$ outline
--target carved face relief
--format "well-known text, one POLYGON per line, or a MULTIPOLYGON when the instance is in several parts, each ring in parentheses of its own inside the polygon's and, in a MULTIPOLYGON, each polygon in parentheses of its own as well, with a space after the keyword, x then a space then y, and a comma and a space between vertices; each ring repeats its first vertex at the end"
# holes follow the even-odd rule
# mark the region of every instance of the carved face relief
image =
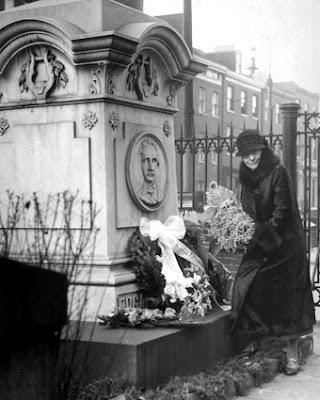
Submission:
POLYGON ((134 138, 130 144, 127 158, 126 177, 129 190, 133 199, 140 209, 147 211, 154 211, 160 209, 165 199, 167 193, 168 179, 168 162, 165 150, 159 139, 154 135, 147 133, 140 133, 134 138))

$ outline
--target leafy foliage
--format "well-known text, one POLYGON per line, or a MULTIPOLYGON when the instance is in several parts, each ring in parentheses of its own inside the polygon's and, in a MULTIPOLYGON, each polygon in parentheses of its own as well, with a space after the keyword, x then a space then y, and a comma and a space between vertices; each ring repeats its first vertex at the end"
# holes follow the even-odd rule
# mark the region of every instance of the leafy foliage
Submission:
POLYGON ((123 393, 129 389, 128 386, 122 378, 117 379, 113 378, 106 377, 99 380, 96 380, 86 385, 82 383, 76 400, 104 400, 112 398, 123 393))
MULTIPOLYGON (((177 316, 184 319, 195 317, 204 316, 207 311, 212 308, 210 299, 211 293, 211 287, 207 276, 189 261, 180 256, 176 255, 178 263, 184 275, 191 282, 188 287, 179 286, 179 284, 167 283, 165 277, 161 274, 162 265, 158 260, 160 249, 156 241, 152 242, 149 238, 143 236, 137 228, 128 241, 128 248, 134 261, 133 269, 136 275, 138 283, 141 289, 145 304, 150 308, 158 308, 163 311, 170 307, 179 314, 183 309, 183 313, 177 316)), ((185 237, 180 241, 197 254, 197 232, 191 229, 187 229, 185 237)), ((110 315, 113 320, 115 315, 110 315)))
POLYGON ((137 228, 128 241, 128 249, 130 252, 134 262, 133 267, 139 287, 141 288, 142 294, 145 299, 153 299, 154 306, 157 306, 160 301, 161 303, 161 298, 165 284, 165 279, 161 272, 162 267, 161 263, 155 257, 160 254, 160 250, 156 242, 152 242, 149 238, 143 237, 137 228))

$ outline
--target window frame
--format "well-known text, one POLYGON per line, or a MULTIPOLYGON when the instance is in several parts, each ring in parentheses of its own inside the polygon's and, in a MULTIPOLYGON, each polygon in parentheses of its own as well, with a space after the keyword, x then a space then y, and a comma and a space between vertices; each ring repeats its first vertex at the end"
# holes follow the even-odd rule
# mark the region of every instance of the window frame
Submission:
POLYGON ((240 104, 241 114, 247 116, 248 114, 248 94, 246 90, 241 89, 240 94, 240 104))
POLYGON ((227 85, 227 110, 228 112, 232 112, 236 111, 234 109, 234 87, 230 85, 227 85), (229 91, 231 95, 230 97, 229 95, 229 91))
POLYGON ((217 92, 213 91, 212 93, 211 108, 211 113, 212 117, 217 118, 219 117, 219 111, 218 113, 219 105, 219 94, 217 92), (214 99, 215 97, 216 101, 214 103, 214 99))
POLYGON ((252 108, 251 106, 252 115, 254 118, 258 118, 259 114, 259 98, 257 94, 252 94, 252 108), (254 100, 255 98, 255 102, 254 100))
POLYGON ((198 97, 198 112, 201 116, 202 115, 206 113, 206 99, 207 95, 206 92, 206 88, 202 86, 199 86, 198 97), (203 93, 203 98, 202 96, 203 93))
POLYGON ((280 107, 280 103, 277 102, 275 105, 275 122, 279 125, 281 125, 281 118, 280 107))

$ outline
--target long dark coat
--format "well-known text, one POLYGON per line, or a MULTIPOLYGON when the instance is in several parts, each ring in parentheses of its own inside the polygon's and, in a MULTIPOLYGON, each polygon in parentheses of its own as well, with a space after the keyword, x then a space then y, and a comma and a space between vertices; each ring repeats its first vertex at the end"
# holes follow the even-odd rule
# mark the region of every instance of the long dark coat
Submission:
POLYGON ((254 220, 256 224, 256 230, 254 236, 245 253, 235 279, 232 302, 231 323, 232 332, 237 335, 248 335, 252 337, 267 336, 284 336, 291 337, 312 332, 312 327, 315 322, 313 302, 306 253, 304 233, 291 179, 287 171, 278 158, 270 149, 264 149, 258 168, 253 171, 246 167, 244 163, 240 164, 241 201, 243 208, 254 220))

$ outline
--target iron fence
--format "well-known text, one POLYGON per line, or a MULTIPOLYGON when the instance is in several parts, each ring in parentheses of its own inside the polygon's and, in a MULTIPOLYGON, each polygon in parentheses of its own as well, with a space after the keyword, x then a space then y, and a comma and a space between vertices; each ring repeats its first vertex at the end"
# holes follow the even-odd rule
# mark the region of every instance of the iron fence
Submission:
MULTIPOLYGON (((283 113, 282 134, 273 134, 272 129, 269 134, 264 136, 288 169, 293 179, 299 208, 306 236, 307 253, 314 290, 318 297, 314 304, 320 307, 320 267, 319 263, 320 237, 320 178, 319 174, 320 168, 320 113, 298 113, 299 105, 291 103, 283 106, 283 113)), ((215 132, 207 132, 202 136, 195 136, 190 138, 182 137, 175 139, 179 209, 182 214, 187 210, 202 211, 206 201, 205 193, 212 180, 234 191, 239 199, 240 193, 240 185, 238 176, 239 170, 239 157, 237 157, 236 138, 231 127, 230 137, 221 135, 219 129, 215 132)))
POLYGON ((311 278, 313 283, 314 291, 317 296, 315 300, 315 305, 320 306, 320 280, 319 255, 320 245, 319 241, 320 219, 319 205, 320 199, 320 183, 319 179, 320 163, 320 128, 319 126, 320 114, 316 113, 305 113, 297 115, 301 128, 297 132, 297 197, 303 221, 306 238, 308 255, 311 269, 311 278))
MULTIPOLYGON (((201 211, 205 203, 205 193, 211 182, 213 181, 234 191, 238 199, 240 195, 240 186, 238 174, 240 160, 237 156, 236 137, 233 133, 233 128, 229 137, 221 136, 218 128, 216 135, 212 134, 209 135, 207 129, 203 137, 184 138, 182 134, 180 138, 175 140, 178 190, 179 208, 180 212, 187 210, 194 210, 201 211)), ((264 137, 282 159, 282 135, 275 135, 272 132, 264 137)))

